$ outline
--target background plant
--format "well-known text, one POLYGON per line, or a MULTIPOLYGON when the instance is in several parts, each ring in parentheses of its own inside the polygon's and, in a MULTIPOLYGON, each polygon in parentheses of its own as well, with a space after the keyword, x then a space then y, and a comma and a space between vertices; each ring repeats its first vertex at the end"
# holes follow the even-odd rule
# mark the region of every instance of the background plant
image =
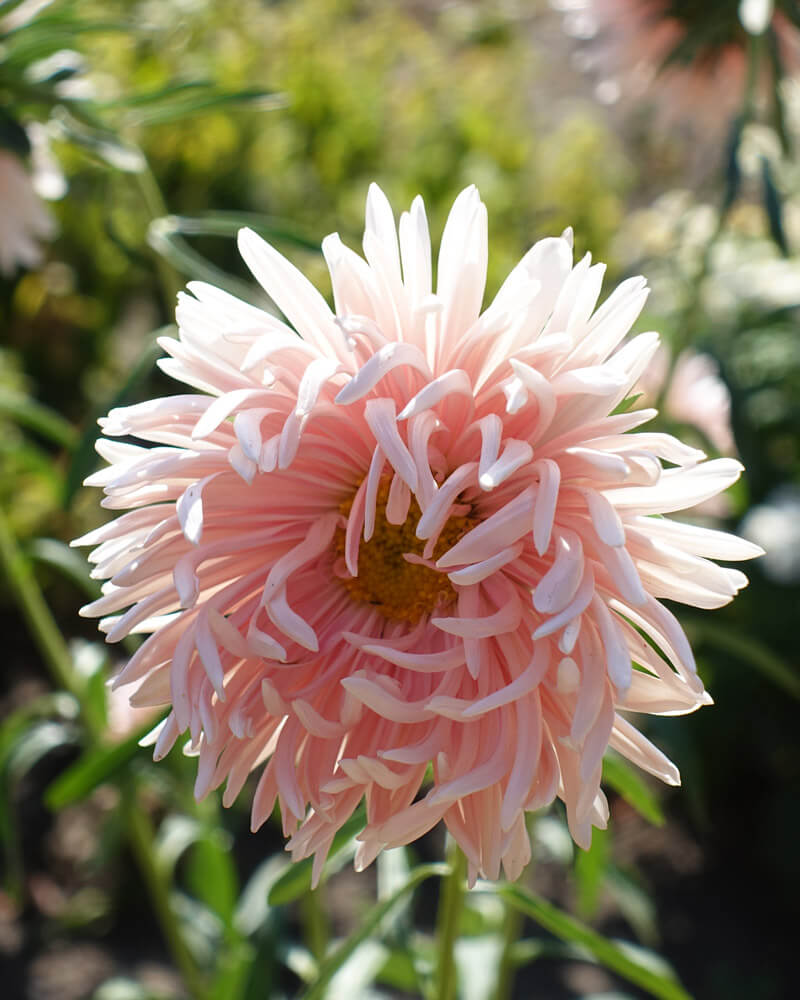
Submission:
MULTIPOLYGON (((753 109, 724 150, 714 148, 708 188, 687 192, 680 142, 641 134, 593 106, 544 5, 430 5, 304 0, 292 4, 132 3, 54 2, 0 40, 0 95, 14 123, 43 123, 70 189, 53 208, 61 229, 42 267, 0 282, 0 606, 7 638, 0 730, 0 831, 3 847, 0 944, 10 963, 11 996, 79 998, 326 996, 456 996, 487 997, 519 996, 688 995, 656 953, 667 954, 690 996, 783 997, 791 990, 790 961, 781 961, 800 882, 793 832, 798 806, 796 699, 800 693, 793 625, 799 571, 780 584, 755 564, 751 589, 711 623, 703 614, 685 615, 718 708, 651 732, 681 767, 686 786, 679 797, 657 792, 611 757, 605 779, 619 797, 612 831, 574 853, 559 812, 534 818, 535 864, 520 886, 481 887, 468 895, 457 922, 444 845, 436 832, 412 850, 388 852, 362 877, 348 873, 354 842, 344 836, 332 856, 322 888, 312 895, 307 865, 288 865, 276 826, 249 834, 246 801, 226 811, 191 798, 193 763, 176 752, 156 770, 137 741, 158 719, 136 717, 109 698, 105 684, 119 654, 98 642, 74 612, 97 591, 82 559, 64 544, 96 522, 95 500, 78 487, 94 466, 95 417, 113 405, 169 390, 155 370, 154 330, 171 322, 174 293, 188 277, 206 277, 252 297, 230 237, 245 219, 318 278, 320 238, 333 229, 357 243, 367 183, 377 179, 398 204, 422 192, 438 233, 446 207, 465 182, 478 182, 492 218, 490 291, 534 238, 574 225, 578 247, 610 261, 614 277, 643 269, 655 286, 645 326, 715 358, 732 398, 736 446, 750 474, 721 516, 730 526, 799 478, 797 305, 800 301, 798 173, 790 148, 753 109), (710 897, 732 909, 725 924, 710 897)), ((784 80, 785 128, 798 132, 796 83, 784 80)), ((24 6, 5 2, 0 17, 24 6)))

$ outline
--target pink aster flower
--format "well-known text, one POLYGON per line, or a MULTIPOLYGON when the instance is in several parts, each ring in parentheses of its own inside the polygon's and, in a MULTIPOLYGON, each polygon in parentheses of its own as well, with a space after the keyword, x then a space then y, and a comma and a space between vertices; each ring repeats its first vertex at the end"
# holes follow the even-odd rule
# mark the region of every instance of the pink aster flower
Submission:
POLYGON ((19 265, 30 267, 37 265, 41 259, 39 241, 51 239, 55 232, 54 220, 37 193, 31 176, 15 153, 0 149, 0 274, 11 275, 19 265))
POLYGON ((749 542, 661 517, 716 495, 738 477, 742 466, 732 458, 715 460, 663 433, 630 431, 650 420, 655 410, 614 413, 652 359, 659 337, 645 332, 621 346, 648 295, 643 278, 627 280, 596 310, 604 268, 586 257, 574 265, 570 235, 540 241, 529 251, 482 313, 487 260, 487 213, 474 186, 458 196, 444 229, 434 290, 428 226, 420 198, 400 217, 399 232, 384 193, 372 186, 367 202, 364 260, 331 234, 322 244, 333 285, 334 310, 291 264, 249 229, 239 233, 240 253, 292 326, 205 283, 192 283, 178 305, 179 340, 164 339, 164 371, 196 390, 110 412, 97 448, 110 465, 87 482, 105 487, 105 507, 129 512, 86 536, 105 594, 83 611, 98 616, 110 642, 135 631, 151 633, 116 681, 137 684, 136 705, 172 705, 154 738, 157 759, 185 732, 198 761, 197 796, 226 782, 223 801, 230 804, 252 771, 260 771, 252 808, 252 828, 262 825, 278 799, 293 856, 315 855, 315 878, 336 832, 365 798, 367 817, 355 863, 362 869, 385 847, 407 844, 443 820, 468 857, 470 877, 517 877, 531 855, 524 813, 563 798, 573 836, 584 847, 609 814, 600 783, 602 757, 608 746, 669 783, 678 783, 677 769, 631 722, 637 713, 681 714, 708 702, 682 629, 661 598, 709 608, 726 604, 747 579, 708 558, 745 559, 761 551, 749 542))
POLYGON ((731 426, 731 403, 730 392, 720 376, 718 364, 710 355, 686 349, 677 357, 673 371, 669 372, 670 350, 662 343, 636 388, 642 393, 642 403, 655 402, 661 393, 666 379, 671 378, 663 401, 664 413, 673 420, 697 427, 711 444, 722 454, 734 454, 736 449, 731 426))

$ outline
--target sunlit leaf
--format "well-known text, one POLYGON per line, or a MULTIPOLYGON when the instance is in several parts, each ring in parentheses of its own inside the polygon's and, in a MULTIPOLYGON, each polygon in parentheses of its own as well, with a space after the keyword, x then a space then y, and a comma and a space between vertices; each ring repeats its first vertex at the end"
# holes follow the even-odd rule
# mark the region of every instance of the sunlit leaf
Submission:
MULTIPOLYGON (((284 874, 277 879, 270 890, 268 899, 271 906, 278 906, 295 900, 306 892, 310 891, 313 859, 307 858, 288 866, 284 874)), ((364 827, 366 820, 366 811, 363 803, 342 826, 334 838, 325 867, 326 874, 330 874, 352 857, 355 850, 354 837, 364 827)))
POLYGON ((255 951, 252 945, 246 941, 237 941, 234 943, 226 942, 217 956, 217 967, 212 986, 208 995, 208 1000, 238 1000, 245 995, 252 967, 255 951))
POLYGON ((152 720, 122 742, 108 747, 96 747, 89 750, 46 788, 44 795, 44 800, 49 809, 58 811, 84 798, 102 783, 119 775, 140 751, 138 741, 154 727, 152 720))
POLYGON ((376 940, 364 940, 332 976, 325 994, 326 1000, 351 1000, 355 997, 362 997, 367 989, 374 980, 384 964, 387 956, 387 948, 376 940))
POLYGON ((100 583, 90 577, 90 565, 83 554, 57 539, 49 538, 35 538, 27 548, 28 555, 35 561, 56 569, 90 599, 100 597, 101 589, 100 583))
POLYGON ((641 777, 624 759, 613 751, 609 750, 603 760, 603 782, 609 786, 648 821, 659 826, 665 822, 663 812, 657 799, 641 777))
POLYGON ((611 865, 606 873, 606 888, 622 914, 634 930, 640 941, 651 947, 657 945, 659 937, 655 902, 644 888, 625 872, 611 865))
POLYGON ((361 919, 356 931, 330 953, 320 965, 314 983, 302 994, 303 1000, 320 1000, 327 995, 326 988, 334 975, 358 948, 365 941, 376 931, 384 918, 408 894, 424 881, 433 877, 443 877, 449 873, 449 866, 442 863, 420 865, 410 873, 408 881, 390 896, 374 905, 361 919))
POLYGON ((286 868, 286 859, 279 854, 269 857, 257 867, 246 884, 239 898, 234 918, 234 924, 241 935, 253 935, 263 928, 271 913, 268 896, 273 884, 286 868))
POLYGON ((81 121, 63 107, 58 107, 53 114, 52 120, 59 128, 63 138, 78 146, 107 165, 126 173, 141 173, 146 167, 146 162, 140 150, 136 147, 126 143, 110 130, 92 127, 81 121))
POLYGON ((0 388, 0 416, 9 418, 21 426, 31 430, 42 438, 67 449, 74 448, 78 440, 78 435, 74 427, 56 411, 24 394, 0 388))
POLYGON ((217 92, 212 88, 201 85, 172 91, 159 97, 157 101, 144 95, 136 107, 129 106, 125 118, 129 124, 147 126, 185 120, 201 112, 233 107, 239 105, 248 105, 258 110, 270 110, 285 106, 285 101, 281 95, 262 89, 251 88, 233 92, 223 93, 217 92))
POLYGON ((195 896, 211 908, 227 927, 232 925, 238 892, 238 879, 235 865, 231 856, 229 839, 223 831, 206 829, 203 834, 191 847, 187 855, 186 878, 188 887, 195 896))
POLYGON ((55 749, 75 746, 79 737, 79 731, 73 723, 53 720, 44 720, 36 723, 22 734, 13 746, 8 755, 7 762, 8 773, 11 781, 18 781, 42 759, 55 749))
POLYGON ((180 273, 195 280, 202 280, 212 284, 247 302, 254 304, 258 293, 255 287, 221 270, 192 248, 176 229, 173 216, 167 216, 153 221, 148 230, 148 243, 153 250, 161 256, 180 273))
POLYGON ((397 948, 390 951, 375 978, 380 983, 401 991, 412 994, 417 994, 421 990, 414 961, 409 949, 401 949, 397 948))
POLYGON ((577 911, 586 919, 590 919, 596 914, 601 892, 607 873, 610 857, 610 840, 608 830, 594 829, 592 836, 592 842, 589 850, 576 852, 574 869, 577 891, 577 911))
POLYGON ((515 906, 546 930, 562 940, 585 948, 592 958, 634 984, 646 990, 662 1000, 691 1000, 690 996, 671 973, 655 968, 656 956, 623 942, 612 941, 566 914, 543 898, 520 886, 512 884, 502 884, 493 888, 511 905, 515 906))
POLYGON ((722 625, 708 620, 706 615, 702 621, 693 621, 686 628, 694 646, 704 643, 711 645, 758 670, 765 678, 795 698, 800 699, 800 674, 794 670, 780 657, 751 633, 746 634, 728 624, 722 625))
POLYGON ((257 213, 239 212, 213 211, 194 216, 183 216, 171 215, 166 218, 165 225, 171 232, 187 236, 208 236, 235 237, 241 228, 250 228, 269 241, 289 243, 298 247, 320 253, 320 243, 301 233, 285 221, 257 213))
POLYGON ((636 393, 625 398, 616 406, 612 412, 612 415, 622 414, 629 411, 637 402, 641 397, 643 393, 636 393))
POLYGON ((89 420, 74 451, 65 479, 63 500, 64 506, 68 507, 85 478, 97 467, 98 461, 95 449, 95 443, 99 435, 95 420, 113 408, 121 405, 127 401, 141 381, 151 372, 156 360, 164 353, 155 340, 162 335, 174 331, 174 327, 168 326, 156 331, 150 344, 144 348, 138 360, 123 381, 110 398, 97 408, 94 419, 89 420))

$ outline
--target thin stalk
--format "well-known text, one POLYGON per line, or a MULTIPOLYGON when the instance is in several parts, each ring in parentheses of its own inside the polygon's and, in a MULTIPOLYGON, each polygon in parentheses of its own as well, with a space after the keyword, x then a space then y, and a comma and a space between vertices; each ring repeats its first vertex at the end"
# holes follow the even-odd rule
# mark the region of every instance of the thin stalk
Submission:
MULTIPOLYGON (((81 691, 72 667, 72 657, 61 633, 50 612, 27 559, 16 543, 12 530, 4 511, 0 507, 0 565, 9 583, 11 594, 15 599, 45 662, 57 685, 80 699, 81 691)), ((91 728, 92 720, 86 718, 87 728, 91 728)))
POLYGON ((315 889, 308 889, 301 898, 302 919, 306 943, 309 950, 318 964, 322 962, 326 954, 330 937, 328 920, 326 912, 324 890, 323 883, 315 889))
POLYGON ((520 936, 524 923, 524 914, 519 910, 508 905, 504 900, 505 912, 502 933, 503 944, 498 971, 497 983, 494 995, 494 1000, 510 1000, 512 993, 517 964, 514 957, 514 950, 520 936))
POLYGON ((172 957, 181 974, 185 984, 194 1000, 203 1000, 208 994, 202 977, 184 939, 171 902, 169 887, 157 860, 154 833, 147 815, 137 803, 134 783, 122 792, 122 810, 130 845, 149 894, 150 900, 172 957))
POLYGON ((458 933, 459 921, 465 891, 466 857, 454 841, 449 852, 450 875, 442 883, 436 930, 438 962, 436 1000, 454 1000, 457 993, 457 974, 455 962, 455 945, 458 933))
MULTIPOLYGON (((0 508, 0 566, 9 582, 11 595, 15 598, 39 651, 57 686, 73 695, 78 701, 86 731, 88 748, 92 749, 100 745, 103 726, 88 712, 84 688, 74 671, 69 649, 47 605, 29 562, 18 545, 4 512, 0 508)), ((131 780, 129 787, 123 790, 122 802, 130 844, 149 894, 152 905, 173 958, 194 1000, 205 1000, 207 993, 200 973, 184 940, 170 901, 168 888, 158 865, 152 829, 148 817, 136 799, 135 781, 131 780)))
MULTIPOLYGON (((718 212, 716 225, 705 245, 698 266, 692 279, 688 294, 673 341, 668 371, 655 406, 661 411, 664 407, 664 400, 669 390, 677 361, 680 355, 693 341, 698 328, 698 318, 701 314, 701 302, 703 286, 710 273, 713 251, 725 227, 733 201, 725 190, 718 212)), ((756 116, 756 92, 764 44, 764 35, 749 37, 747 73, 739 116, 741 128, 756 116)))
MULTIPOLYGON (((136 175, 143 200, 151 221, 166 216, 168 212, 163 196, 149 164, 144 169, 136 175)), ((156 264, 164 298, 164 302, 168 316, 174 316, 175 305, 177 294, 184 288, 184 282, 176 269, 160 254, 156 254, 156 264)))

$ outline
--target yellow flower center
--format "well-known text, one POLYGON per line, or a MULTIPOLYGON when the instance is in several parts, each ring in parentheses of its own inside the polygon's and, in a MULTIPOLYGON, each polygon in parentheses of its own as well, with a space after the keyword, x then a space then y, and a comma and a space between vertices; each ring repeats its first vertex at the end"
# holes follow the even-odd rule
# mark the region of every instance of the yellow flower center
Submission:
MULTIPOLYGON (((404 557, 406 553, 422 556, 426 541, 418 538, 415 533, 421 512, 413 496, 406 519, 401 525, 390 524, 385 515, 390 483, 384 481, 380 484, 377 496, 374 533, 368 542, 360 541, 357 576, 347 576, 341 581, 355 600, 376 607, 387 620, 416 624, 423 616, 430 615, 436 608, 453 603, 457 595, 446 574, 419 563, 410 562, 404 557)), ((473 516, 453 516, 447 521, 436 543, 432 561, 438 559, 478 522, 473 516)), ((345 529, 338 529, 334 540, 335 554, 343 558, 345 550, 345 529)), ((340 505, 341 512, 348 517, 353 502, 353 497, 340 505)))

